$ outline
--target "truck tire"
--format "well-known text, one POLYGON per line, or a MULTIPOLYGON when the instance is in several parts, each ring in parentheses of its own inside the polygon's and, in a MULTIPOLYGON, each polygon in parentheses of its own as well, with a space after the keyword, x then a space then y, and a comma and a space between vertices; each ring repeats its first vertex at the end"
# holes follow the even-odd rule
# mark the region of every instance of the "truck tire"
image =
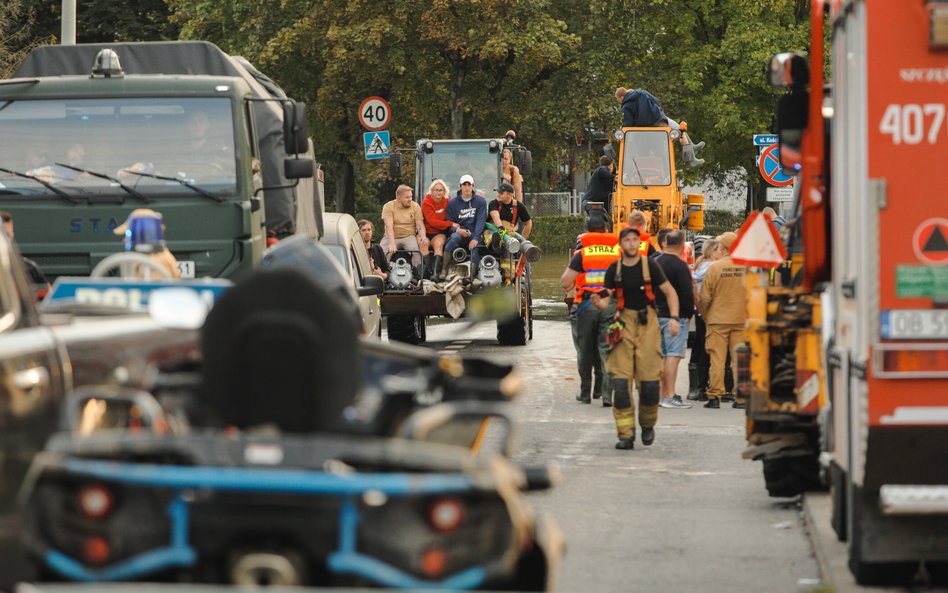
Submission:
POLYGON ((829 467, 830 479, 831 503, 831 525, 837 536, 838 541, 843 542, 847 541, 846 508, 846 485, 848 478, 847 474, 834 462, 829 467))
POLYGON ((417 324, 417 316, 411 315, 392 315, 387 317, 387 327, 389 340, 394 341, 412 344, 417 344, 423 340, 423 336, 419 335, 417 324))
POLYGON ((497 340, 501 345, 518 346, 526 345, 527 341, 532 337, 532 299, 530 298, 529 289, 524 285, 521 286, 521 307, 522 313, 516 317, 506 322, 497 321, 497 340))
MULTIPOLYGON (((919 566, 919 562, 873 562, 865 560, 863 547, 864 541, 872 531, 871 525, 879 513, 878 492, 871 492, 852 484, 848 484, 846 506, 847 508, 849 567, 857 583, 864 586, 907 585, 911 584, 919 566)), ((880 537, 878 531, 875 536, 880 537)))
POLYGON ((808 491, 815 491, 825 489, 820 479, 820 468, 817 453, 810 454, 767 458, 763 458, 763 473, 768 494, 773 497, 793 497, 808 491))

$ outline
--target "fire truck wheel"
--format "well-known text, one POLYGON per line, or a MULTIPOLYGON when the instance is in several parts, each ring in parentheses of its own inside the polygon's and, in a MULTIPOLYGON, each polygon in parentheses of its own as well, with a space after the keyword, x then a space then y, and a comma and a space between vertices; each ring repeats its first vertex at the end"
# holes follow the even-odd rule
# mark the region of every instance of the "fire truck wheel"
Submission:
POLYGON ((820 479, 820 471, 818 459, 815 453, 810 455, 788 456, 765 459, 763 461, 763 470, 765 482, 769 495, 773 497, 792 497, 807 491, 814 491, 824 489, 820 479))
POLYGON ((878 537, 881 532, 878 526, 872 524, 880 522, 881 518, 878 491, 868 491, 852 484, 848 485, 847 507, 849 567, 857 583, 864 586, 911 585, 919 567, 919 562, 873 562, 865 560, 864 541, 870 537, 878 537))

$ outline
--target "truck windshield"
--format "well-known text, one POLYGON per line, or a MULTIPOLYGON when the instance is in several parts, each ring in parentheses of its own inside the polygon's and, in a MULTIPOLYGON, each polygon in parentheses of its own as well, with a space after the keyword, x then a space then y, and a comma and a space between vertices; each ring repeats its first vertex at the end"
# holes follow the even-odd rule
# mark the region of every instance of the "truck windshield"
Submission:
POLYGON ((425 155, 421 183, 418 193, 417 199, 422 199, 433 179, 441 179, 447 184, 451 198, 457 193, 461 176, 467 174, 473 176, 475 189, 484 192, 488 200, 495 198, 500 175, 500 153, 491 153, 487 141, 467 142, 434 143, 434 153, 425 155))
POLYGON ((668 133, 663 130, 647 131, 637 130, 626 132, 623 148, 622 177, 622 184, 628 186, 653 186, 670 185, 671 181, 668 133))
MULTIPOLYGON (((80 169, 115 177, 144 195, 192 196, 195 192, 179 183, 131 173, 140 172, 179 178, 219 195, 236 193, 236 166, 233 116, 230 100, 224 98, 96 98, 92 99, 45 99, 0 102, 0 168, 21 172, 53 184, 78 197, 100 194, 125 194, 125 190, 112 181, 75 170, 80 169)), ((0 180, 5 194, 52 195, 50 188, 26 178, 0 172, 0 180)))

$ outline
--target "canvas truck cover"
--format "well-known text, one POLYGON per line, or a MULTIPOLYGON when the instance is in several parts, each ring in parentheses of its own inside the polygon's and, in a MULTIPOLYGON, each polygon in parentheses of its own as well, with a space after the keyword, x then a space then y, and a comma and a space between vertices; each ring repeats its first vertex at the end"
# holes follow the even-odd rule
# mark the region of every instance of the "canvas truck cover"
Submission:
MULTIPOLYGON (((171 42, 148 42, 63 45, 44 46, 34 49, 14 73, 13 78, 22 78, 89 74, 96 56, 100 50, 107 48, 116 50, 126 75, 146 74, 230 76, 245 79, 257 98, 286 99, 286 94, 272 80, 261 73, 245 59, 228 55, 214 44, 202 41, 175 41, 171 42)), ((259 139, 264 186, 270 187, 288 184, 282 173, 285 153, 281 107, 275 102, 254 102, 254 112, 259 139)), ((266 228, 281 235, 295 232, 295 200, 292 188, 265 190, 266 228)))

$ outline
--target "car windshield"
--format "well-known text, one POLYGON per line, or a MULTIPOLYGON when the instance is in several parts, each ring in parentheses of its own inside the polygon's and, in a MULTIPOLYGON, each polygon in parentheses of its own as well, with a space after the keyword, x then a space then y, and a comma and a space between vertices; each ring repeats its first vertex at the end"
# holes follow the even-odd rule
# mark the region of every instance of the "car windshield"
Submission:
POLYGON ((623 150, 622 184, 628 186, 652 186, 669 185, 671 181, 671 176, 668 133, 663 130, 645 131, 637 130, 626 132, 623 150))
MULTIPOLYGON (((25 174, 47 182, 71 195, 116 194, 126 193, 116 182, 96 175, 110 176, 143 194, 193 196, 195 191, 172 180, 155 178, 151 175, 174 177, 219 195, 234 194, 237 186, 233 116, 230 99, 223 98, 97 98, 93 99, 57 99, 0 101, 0 168, 25 174)), ((0 174, 3 192, 25 195, 53 195, 51 188, 28 178, 5 172, 0 174)))
POLYGON ((473 176, 475 189, 484 192, 486 198, 490 200, 496 197, 496 191, 500 178, 500 153, 491 153, 487 141, 479 142, 468 142, 434 143, 434 152, 425 156, 422 184, 419 199, 424 197, 423 193, 434 179, 441 179, 448 185, 451 196, 455 195, 459 188, 460 176, 467 174, 473 176))

